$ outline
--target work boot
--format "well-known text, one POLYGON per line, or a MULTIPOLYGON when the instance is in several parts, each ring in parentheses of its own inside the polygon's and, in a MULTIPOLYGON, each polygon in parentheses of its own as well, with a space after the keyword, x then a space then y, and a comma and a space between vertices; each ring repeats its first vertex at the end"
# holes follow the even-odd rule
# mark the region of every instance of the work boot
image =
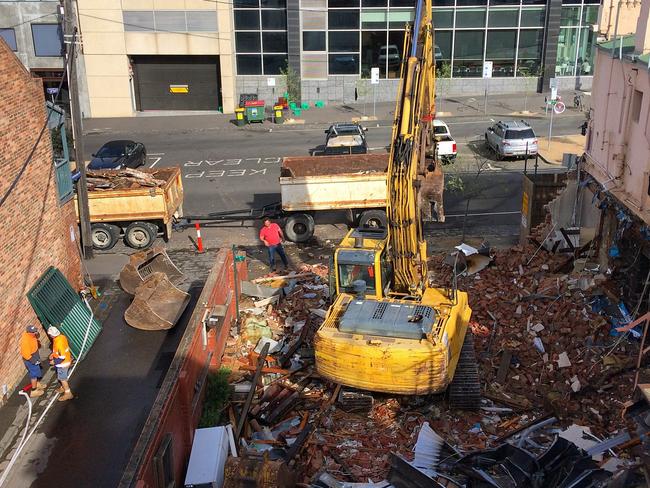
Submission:
POLYGON ((37 389, 41 390, 45 390, 47 387, 47 385, 38 381, 37 384, 37 389))
POLYGON ((59 397, 58 400, 60 402, 67 401, 73 399, 74 397, 70 390, 66 392, 64 392, 64 394, 59 397))
POLYGON ((45 393, 44 390, 40 389, 32 389, 30 392, 30 398, 34 398, 42 396, 45 393))

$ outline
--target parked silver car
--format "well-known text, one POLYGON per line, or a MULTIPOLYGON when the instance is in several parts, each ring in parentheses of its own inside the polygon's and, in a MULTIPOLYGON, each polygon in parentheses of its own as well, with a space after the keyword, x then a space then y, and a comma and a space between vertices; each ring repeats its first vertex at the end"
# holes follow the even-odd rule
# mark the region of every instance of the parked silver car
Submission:
POLYGON ((498 160, 507 157, 523 157, 537 154, 538 148, 538 140, 533 130, 529 124, 522 120, 520 121, 510 121, 504 122, 500 121, 488 128, 485 134, 485 139, 486 143, 495 153, 498 160))

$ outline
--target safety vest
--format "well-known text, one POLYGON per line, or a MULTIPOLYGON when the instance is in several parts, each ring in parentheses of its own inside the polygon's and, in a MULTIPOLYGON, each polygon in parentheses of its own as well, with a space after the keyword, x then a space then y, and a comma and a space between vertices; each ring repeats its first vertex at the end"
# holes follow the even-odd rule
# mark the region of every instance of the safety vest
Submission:
POLYGON ((68 341, 66 337, 62 334, 53 338, 53 350, 52 357, 55 358, 62 359, 62 362, 56 365, 58 367, 68 367, 71 365, 72 359, 68 341))
POLYGON ((39 348, 38 344, 38 340, 35 335, 27 332, 23 332, 20 341, 20 351, 22 356, 25 360, 29 360, 35 352, 37 352, 39 348))

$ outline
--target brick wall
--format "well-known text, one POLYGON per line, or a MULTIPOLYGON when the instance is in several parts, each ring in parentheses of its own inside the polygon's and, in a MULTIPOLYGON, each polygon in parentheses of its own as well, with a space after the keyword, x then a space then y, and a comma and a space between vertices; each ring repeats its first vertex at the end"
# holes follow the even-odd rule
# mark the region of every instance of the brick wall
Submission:
MULTIPOLYGON (((60 269, 76 289, 82 284, 79 254, 77 250, 78 230, 72 201, 61 205, 58 200, 49 130, 46 129, 26 170, 0 209, 0 386, 8 385, 10 393, 26 372, 19 354, 18 341, 24 327, 30 323, 40 325, 28 301, 26 294, 36 281, 50 265, 60 269)), ((0 180, 0 199, 4 196, 26 160, 36 141, 46 119, 46 108, 41 80, 32 78, 0 37, 0 78, 4 85, 0 93, 0 166, 2 173, 0 180)), ((41 335, 42 345, 49 346, 49 341, 43 330, 41 335)))

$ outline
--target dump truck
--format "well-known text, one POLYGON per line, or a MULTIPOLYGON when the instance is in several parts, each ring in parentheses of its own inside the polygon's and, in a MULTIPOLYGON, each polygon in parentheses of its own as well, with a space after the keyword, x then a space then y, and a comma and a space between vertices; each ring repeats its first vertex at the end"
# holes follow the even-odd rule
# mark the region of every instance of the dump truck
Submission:
POLYGON ((157 169, 142 169, 138 171, 152 177, 145 179, 134 178, 121 170, 105 170, 93 172, 93 177, 89 178, 88 199, 93 249, 110 250, 122 236, 126 244, 135 249, 145 249, 150 247, 158 236, 162 236, 166 241, 171 237, 173 219, 183 216, 183 188, 180 167, 169 167, 157 169))
POLYGON ((352 226, 357 226, 381 228, 386 226, 386 170, 388 163, 388 154, 361 154, 355 155, 296 157, 287 157, 282 161, 280 183, 282 217, 285 217, 284 228, 286 237, 293 242, 304 242, 311 238, 314 232, 314 217, 317 212, 330 211, 345 211, 347 215, 347 223, 352 226))

